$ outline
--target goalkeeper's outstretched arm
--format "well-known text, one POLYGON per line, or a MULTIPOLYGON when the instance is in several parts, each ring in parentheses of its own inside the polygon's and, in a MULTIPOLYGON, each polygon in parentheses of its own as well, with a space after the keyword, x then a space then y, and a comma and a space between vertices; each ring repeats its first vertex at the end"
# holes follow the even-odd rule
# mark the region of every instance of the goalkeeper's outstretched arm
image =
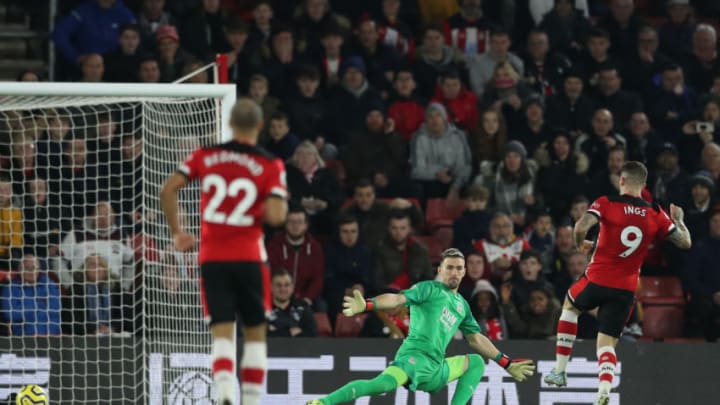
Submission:
POLYGON ((365 299, 359 290, 354 290, 352 298, 347 296, 344 298, 343 309, 343 313, 347 316, 351 316, 368 311, 390 309, 405 305, 406 301, 405 295, 401 294, 391 294, 393 293, 382 294, 371 299, 365 299))
POLYGON ((516 381, 523 381, 528 377, 534 375, 534 364, 532 360, 525 359, 514 361, 497 349, 493 343, 485 336, 479 333, 466 335, 467 342, 472 348, 486 358, 492 359, 499 365, 505 369, 516 381))

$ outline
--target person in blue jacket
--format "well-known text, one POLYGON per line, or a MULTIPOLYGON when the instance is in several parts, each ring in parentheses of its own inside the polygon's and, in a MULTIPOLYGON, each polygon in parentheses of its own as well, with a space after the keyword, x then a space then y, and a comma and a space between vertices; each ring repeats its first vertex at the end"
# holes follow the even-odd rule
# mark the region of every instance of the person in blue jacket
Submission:
POLYGON ((79 64, 85 55, 94 53, 105 54, 117 48, 120 28, 127 24, 136 22, 135 15, 119 0, 90 0, 76 8, 56 25, 52 38, 59 52, 66 61, 73 64, 79 64))
POLYGON ((47 276, 46 272, 40 270, 39 260, 34 255, 25 255, 21 262, 18 277, 14 277, 9 284, 3 286, 0 295, 0 304, 4 317, 10 324, 13 336, 54 335, 61 335, 61 295, 57 284, 47 276))

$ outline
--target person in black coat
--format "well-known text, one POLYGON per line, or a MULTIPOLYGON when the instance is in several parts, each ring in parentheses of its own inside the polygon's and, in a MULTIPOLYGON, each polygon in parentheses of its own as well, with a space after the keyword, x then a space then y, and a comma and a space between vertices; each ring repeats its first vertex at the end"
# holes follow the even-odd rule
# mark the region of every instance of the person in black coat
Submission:
POLYGON ((341 206, 343 197, 340 185, 334 173, 326 167, 314 144, 306 140, 297 147, 293 156, 288 162, 287 168, 287 182, 291 197, 291 202, 300 206, 307 212, 311 220, 311 226, 318 234, 327 235, 332 233, 334 216, 341 206))
POLYGON ((706 221, 705 227, 709 229, 709 236, 693 243, 693 249, 687 256, 688 260, 686 270, 683 274, 684 286, 691 295, 691 313, 696 315, 707 341, 716 341, 720 336, 720 210, 714 210, 710 216, 709 225, 706 221))
POLYGON ((306 301, 293 298, 294 290, 294 283, 293 278, 289 271, 285 269, 276 269, 273 274, 271 281, 272 297, 273 304, 272 309, 268 317, 268 336, 273 337, 313 337, 317 336, 317 326, 311 306, 306 301))
POLYGON ((491 215, 487 209, 490 193, 484 186, 478 185, 471 185, 466 192, 465 209, 460 217, 456 219, 453 224, 453 246, 464 252, 471 251, 475 243, 487 237, 489 230, 491 215))
POLYGON ((295 83, 296 85, 296 91, 291 95, 286 104, 286 111, 288 115, 290 126, 295 134, 302 140, 310 140, 314 141, 319 137, 327 138, 330 134, 330 107, 319 88, 320 86, 320 73, 316 67, 309 65, 303 65, 298 70, 295 83))
POLYGON ((592 202, 600 196, 609 195, 618 195, 619 191, 619 178, 621 169, 626 160, 626 153, 625 148, 621 145, 617 145, 610 149, 607 156, 606 168, 598 171, 592 176, 589 182, 585 193, 592 202))
POLYGON ((547 33, 550 42, 551 48, 558 52, 564 53, 570 56, 577 56, 586 43, 590 31, 592 27, 590 22, 585 16, 582 10, 578 10, 574 8, 574 1, 568 0, 563 1, 556 1, 554 7, 549 13, 545 14, 538 28, 547 33))
POLYGON ((103 55, 105 66, 103 81, 108 82, 134 82, 140 63, 141 56, 140 49, 140 28, 134 24, 129 24, 120 28, 119 39, 119 47, 115 50, 107 54, 103 55))
POLYGON ((548 123, 553 127, 558 128, 564 128, 572 135, 577 136, 581 132, 587 132, 590 126, 589 124, 595 109, 593 100, 583 93, 584 84, 581 73, 576 70, 571 70, 565 73, 563 81, 563 87, 554 95, 547 98, 546 103, 546 114, 548 123))
POLYGON ((606 65, 599 71, 598 78, 598 90, 595 96, 595 100, 596 108, 605 108, 613 114, 615 131, 624 131, 632 113, 644 111, 641 97, 635 93, 621 89, 622 81, 618 68, 612 65, 606 65))
POLYGON ((182 29, 180 35, 182 47, 197 58, 204 60, 218 52, 224 51, 228 46, 225 37, 223 22, 224 17, 220 6, 220 2, 202 2, 200 7, 187 13, 178 25, 182 29))

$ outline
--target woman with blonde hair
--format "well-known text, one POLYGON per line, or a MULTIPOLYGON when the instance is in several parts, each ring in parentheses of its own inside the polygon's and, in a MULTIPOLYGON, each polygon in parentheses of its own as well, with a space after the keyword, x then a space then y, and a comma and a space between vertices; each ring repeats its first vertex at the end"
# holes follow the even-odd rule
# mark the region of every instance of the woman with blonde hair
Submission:
POLYGON ((495 67, 491 80, 488 82, 486 91, 483 95, 483 103, 495 110, 503 110, 507 118, 510 113, 521 111, 523 104, 523 100, 533 94, 531 90, 523 81, 520 75, 509 61, 501 61, 495 67))
POLYGON ((332 220, 342 202, 342 193, 340 185, 334 173, 326 167, 325 163, 314 144, 308 140, 299 144, 287 165, 287 181, 292 203, 302 206, 309 216, 314 230, 322 234, 332 234, 332 220))

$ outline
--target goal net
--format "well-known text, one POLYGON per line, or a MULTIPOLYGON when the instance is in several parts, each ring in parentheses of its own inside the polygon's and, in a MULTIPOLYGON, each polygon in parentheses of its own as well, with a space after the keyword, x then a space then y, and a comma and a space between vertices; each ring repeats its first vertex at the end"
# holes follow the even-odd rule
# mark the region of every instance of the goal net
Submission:
MULTIPOLYGON (((227 137, 227 114, 235 98, 233 85, 141 85, 38 83, 4 83, 0 88, 0 351, 0 402, 11 399, 24 384, 37 384, 47 389, 53 404, 210 404, 212 396, 207 355, 210 339, 202 317, 198 288, 197 254, 174 251, 158 198, 163 182, 195 147, 217 143, 227 137)), ((198 187, 194 185, 182 191, 179 202, 184 228, 199 236, 198 187)))

